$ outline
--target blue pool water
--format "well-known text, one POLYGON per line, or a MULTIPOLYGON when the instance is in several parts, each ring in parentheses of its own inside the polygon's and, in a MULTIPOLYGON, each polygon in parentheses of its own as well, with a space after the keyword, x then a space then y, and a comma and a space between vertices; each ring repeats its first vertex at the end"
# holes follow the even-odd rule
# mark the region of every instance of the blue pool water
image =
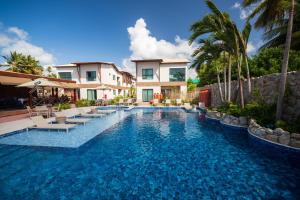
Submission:
POLYGON ((180 110, 168 110, 168 111, 144 109, 134 111, 122 121, 116 124, 80 147, 67 149, 39 147, 0 145, 0 199, 300 199, 300 168, 298 163, 263 151, 253 146, 247 135, 242 132, 225 129, 218 125, 202 122, 198 115, 194 113, 186 113, 180 110))

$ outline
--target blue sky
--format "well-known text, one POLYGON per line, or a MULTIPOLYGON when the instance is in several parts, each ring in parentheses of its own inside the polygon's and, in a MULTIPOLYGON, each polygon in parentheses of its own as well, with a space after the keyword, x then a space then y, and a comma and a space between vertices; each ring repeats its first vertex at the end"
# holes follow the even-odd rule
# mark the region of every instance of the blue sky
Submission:
MULTIPOLYGON (((84 0, 64 0, 38 1, 28 0, 24 1, 6 0, 0 0, 0 54, 6 54, 9 50, 16 49, 33 54, 41 60, 42 64, 63 64, 75 61, 107 61, 116 63, 120 67, 125 65, 130 68, 130 58, 137 57, 155 57, 160 56, 177 57, 186 57, 191 51, 186 44, 186 39, 190 36, 189 26, 209 12, 203 0, 165 0, 161 1, 157 0, 148 1, 138 0, 119 1, 115 0, 84 0), (131 34, 127 31, 131 27, 131 34)), ((247 14, 247 10, 240 8, 237 0, 214 0, 219 8, 229 13, 240 28, 243 26, 243 15, 247 14)), ((253 48, 250 53, 255 52, 261 42, 261 36, 260 31, 252 31, 250 42, 253 48)))

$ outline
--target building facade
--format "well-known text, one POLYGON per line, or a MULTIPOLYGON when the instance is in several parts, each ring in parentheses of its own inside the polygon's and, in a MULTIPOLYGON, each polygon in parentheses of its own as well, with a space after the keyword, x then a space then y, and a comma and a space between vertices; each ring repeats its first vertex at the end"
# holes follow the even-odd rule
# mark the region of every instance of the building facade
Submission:
POLYGON ((54 66, 56 69, 57 74, 59 78, 64 79, 76 81, 80 89, 80 93, 79 95, 81 99, 97 100, 98 99, 111 99, 117 96, 128 96, 131 88, 134 87, 133 82, 134 77, 128 72, 120 71, 113 63, 103 62, 76 62, 70 64, 54 66))
POLYGON ((186 95, 187 89, 187 85, 186 81, 187 77, 187 65, 188 61, 184 59, 177 60, 161 59, 149 59, 145 60, 132 60, 136 65, 136 86, 137 102, 148 102, 157 97, 160 98, 165 98, 174 99, 179 98, 184 99, 186 95))

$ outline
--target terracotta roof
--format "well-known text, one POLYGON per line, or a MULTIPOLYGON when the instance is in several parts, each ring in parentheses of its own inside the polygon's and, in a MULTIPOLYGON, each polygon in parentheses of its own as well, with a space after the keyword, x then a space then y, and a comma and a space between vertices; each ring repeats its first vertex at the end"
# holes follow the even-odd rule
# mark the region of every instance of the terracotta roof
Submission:
POLYGON ((3 85, 17 85, 25 83, 31 81, 31 79, 27 78, 14 77, 4 76, 0 76, 0 84, 3 85))

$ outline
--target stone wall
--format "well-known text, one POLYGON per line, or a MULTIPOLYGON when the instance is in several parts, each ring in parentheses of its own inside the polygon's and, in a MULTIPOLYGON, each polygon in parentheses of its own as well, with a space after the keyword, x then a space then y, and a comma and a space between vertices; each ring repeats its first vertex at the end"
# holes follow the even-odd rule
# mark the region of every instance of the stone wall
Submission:
MULTIPOLYGON (((288 72, 287 79, 286 97, 285 98, 284 105, 283 118, 286 120, 291 120, 293 121, 300 117, 300 71, 296 71, 292 72, 288 72)), ((279 84, 280 78, 280 74, 272 74, 254 78, 251 79, 252 91, 256 90, 267 104, 276 104, 278 93, 279 84)), ((205 88, 211 89, 211 105, 214 107, 221 105, 221 101, 220 97, 217 83, 205 86, 205 88)), ((231 81, 231 101, 239 102, 238 81, 231 81)), ((243 81, 244 98, 246 103, 256 98, 253 94, 249 95, 247 87, 247 80, 243 81)), ((222 88, 224 94, 224 85, 222 82, 222 88)))

